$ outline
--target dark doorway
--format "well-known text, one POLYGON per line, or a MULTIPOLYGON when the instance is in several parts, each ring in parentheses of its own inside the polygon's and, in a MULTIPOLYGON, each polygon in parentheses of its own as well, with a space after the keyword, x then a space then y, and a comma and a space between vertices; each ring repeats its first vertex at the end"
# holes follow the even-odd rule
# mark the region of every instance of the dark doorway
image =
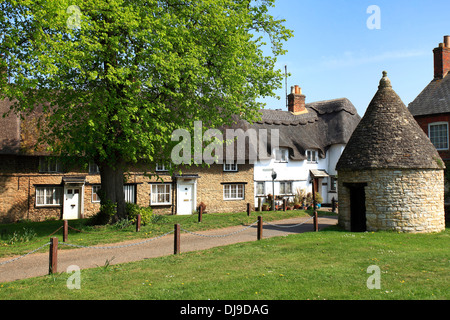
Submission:
POLYGON ((362 232, 366 231, 366 220, 365 189, 368 183, 349 183, 343 185, 348 187, 350 191, 350 216, 351 230, 349 231, 356 232, 362 232))

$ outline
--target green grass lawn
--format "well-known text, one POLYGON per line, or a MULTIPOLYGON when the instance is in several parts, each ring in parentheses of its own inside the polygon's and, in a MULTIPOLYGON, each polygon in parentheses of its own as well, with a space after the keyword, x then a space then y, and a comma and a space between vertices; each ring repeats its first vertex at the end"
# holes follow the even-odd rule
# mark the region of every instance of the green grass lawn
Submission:
MULTIPOLYGON (((201 223, 198 223, 198 215, 183 216, 171 215, 162 216, 158 222, 149 224, 141 227, 141 231, 137 233, 135 225, 128 225, 128 227, 123 228, 119 226, 91 226, 87 225, 88 219, 72 220, 69 221, 69 229, 68 242, 79 245, 87 246, 91 246, 99 244, 106 244, 135 239, 139 239, 152 238, 165 233, 174 229, 174 224, 178 223, 184 228, 190 231, 197 231, 227 227, 239 225, 247 225, 257 221, 257 216, 262 215, 265 221, 270 221, 295 217, 301 217, 311 215, 312 211, 296 210, 284 211, 275 211, 253 212, 248 217, 246 212, 237 213, 211 214, 204 214, 201 223)), ((0 224, 0 257, 4 257, 24 254, 33 250, 48 242, 51 237, 58 237, 59 241, 62 242, 62 221, 54 220, 42 222, 23 222, 11 224, 0 224), (30 231, 37 235, 29 241, 16 241, 12 243, 9 240, 14 233, 21 235, 30 231)), ((62 245, 60 249, 69 250, 73 248, 62 245)), ((319 212, 321 215, 330 214, 326 212, 319 212)), ((42 252, 49 251, 46 247, 42 252)))
POLYGON ((317 233, 311 232, 220 247, 202 251, 185 253, 124 264, 104 266, 81 271, 81 289, 67 289, 67 281, 70 275, 66 273, 0 284, 0 299, 67 299, 71 300, 138 299, 236 300, 275 300, 370 299, 383 299, 448 300, 450 296, 449 250, 450 240, 449 229, 437 234, 406 234, 391 232, 353 233, 331 228, 317 233), (368 289, 367 280, 372 274, 367 272, 368 267, 373 265, 380 267, 381 289, 368 289))

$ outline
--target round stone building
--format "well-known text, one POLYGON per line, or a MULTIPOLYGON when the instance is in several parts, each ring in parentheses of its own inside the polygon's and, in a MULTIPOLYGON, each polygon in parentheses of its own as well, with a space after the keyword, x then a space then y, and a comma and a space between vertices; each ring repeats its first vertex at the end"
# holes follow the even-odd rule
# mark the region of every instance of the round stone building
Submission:
POLYGON ((386 72, 384 72, 377 91, 359 124, 353 133, 336 167, 338 173, 339 225, 348 231, 367 231, 390 230, 415 233, 439 232, 445 229, 444 199, 444 164, 434 146, 415 120, 407 108, 392 88, 386 72))

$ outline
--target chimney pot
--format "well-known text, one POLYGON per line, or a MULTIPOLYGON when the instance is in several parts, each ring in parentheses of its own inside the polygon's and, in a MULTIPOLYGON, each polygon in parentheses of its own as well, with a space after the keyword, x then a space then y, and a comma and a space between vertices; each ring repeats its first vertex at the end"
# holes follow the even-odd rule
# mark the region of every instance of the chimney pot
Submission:
POLYGON ((450 48, 450 37, 449 35, 445 35, 447 36, 444 36, 444 41, 445 47, 450 48))

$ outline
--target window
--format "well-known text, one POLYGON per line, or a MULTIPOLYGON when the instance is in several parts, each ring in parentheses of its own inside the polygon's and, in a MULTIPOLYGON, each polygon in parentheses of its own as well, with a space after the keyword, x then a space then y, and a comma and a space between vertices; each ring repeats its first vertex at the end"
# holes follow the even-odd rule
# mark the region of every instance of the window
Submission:
POLYGON ((256 193, 258 196, 265 195, 265 182, 257 182, 256 189, 256 193))
POLYGON ((134 184, 128 184, 124 186, 125 202, 128 203, 135 203, 136 195, 136 185, 134 184))
POLYGON ((164 171, 168 171, 168 170, 170 166, 167 165, 163 163, 157 163, 156 166, 156 171, 159 172, 164 171))
POLYGON ((276 162, 288 162, 288 158, 289 154, 287 149, 279 149, 275 150, 275 158, 276 162))
POLYGON ((99 174, 100 172, 98 165, 93 162, 89 162, 89 173, 92 174, 99 174))
POLYGON ((39 162, 39 172, 44 173, 58 172, 62 172, 63 171, 61 163, 55 158, 49 157, 40 157, 39 162))
POLYGON ((335 176, 330 176, 330 191, 332 192, 336 192, 337 190, 337 177, 335 176))
POLYGON ((240 200, 244 199, 244 184, 224 184, 224 200, 240 200))
POLYGON ((171 184, 153 184, 151 187, 151 205, 170 205, 171 203, 171 184))
POLYGON ((234 172, 238 171, 238 167, 236 163, 224 163, 224 166, 223 171, 230 171, 234 172))
POLYGON ((309 163, 317 163, 317 151, 313 150, 308 150, 306 151, 307 161, 309 163))
POLYGON ((292 182, 280 182, 280 194, 292 194, 292 182))
MULTIPOLYGON (((132 184, 127 184, 129 185, 124 185, 125 202, 130 203, 135 203, 136 196, 136 185, 132 184)), ((99 189, 100 191, 101 185, 93 185, 92 188, 92 202, 100 202, 100 198, 98 194, 99 189)))
POLYGON ((61 205, 62 191, 62 187, 36 187, 36 205, 39 206, 57 206, 61 205))
POLYGON ((99 189, 100 191, 101 185, 93 185, 92 188, 92 202, 100 202, 100 198, 98 194, 99 189))
POLYGON ((449 148, 448 141, 448 123, 446 122, 437 122, 439 123, 435 123, 429 124, 429 137, 432 143, 433 143, 437 150, 445 150, 449 148))

